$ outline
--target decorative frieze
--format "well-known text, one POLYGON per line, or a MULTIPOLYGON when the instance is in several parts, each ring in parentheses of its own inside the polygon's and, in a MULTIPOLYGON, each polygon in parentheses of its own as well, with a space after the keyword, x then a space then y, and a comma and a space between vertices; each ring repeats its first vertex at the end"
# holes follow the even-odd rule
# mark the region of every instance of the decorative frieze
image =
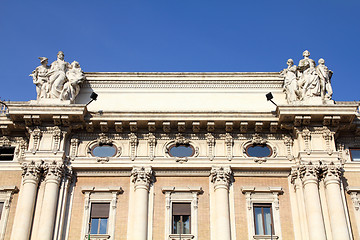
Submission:
POLYGON ((232 135, 230 133, 226 133, 225 136, 225 142, 227 158, 230 162, 233 158, 233 143, 234 141, 232 135))
POLYGON ((107 135, 104 133, 100 133, 98 138, 97 141, 99 145, 111 145, 113 141, 111 141, 113 140, 109 138, 108 135, 107 135))
POLYGON ((214 158, 214 150, 215 142, 215 138, 212 133, 209 133, 205 134, 205 135, 208 148, 208 155, 210 161, 211 159, 211 162, 214 158))
POLYGON ((60 146, 61 140, 62 132, 60 128, 56 126, 55 128, 54 126, 53 133, 53 152, 55 153, 59 151, 60 150, 60 146))
POLYGON ((33 140, 32 153, 35 154, 38 149, 40 144, 40 140, 42 135, 41 130, 39 128, 35 128, 35 129, 31 131, 31 135, 33 140))
POLYGON ((148 141, 148 150, 149 158, 150 160, 154 160, 155 156, 155 152, 156 138, 154 134, 153 133, 149 133, 147 137, 148 138, 147 143, 148 141))
POLYGON ((330 143, 331 145, 331 141, 333 138, 333 134, 330 130, 329 128, 325 127, 324 128, 323 133, 323 137, 326 143, 326 150, 329 155, 330 155, 334 152, 333 151, 331 148, 330 143))
POLYGON ((310 143, 311 137, 311 133, 309 129, 308 128, 304 128, 301 133, 302 137, 304 141, 305 147, 305 151, 309 156, 311 152, 310 143))
POLYGON ((0 146, 6 147, 10 147, 11 146, 11 142, 9 138, 5 136, 1 136, 3 137, 0 137, 0 146))
POLYGON ((292 159, 293 161, 294 157, 292 154, 293 139, 289 136, 285 135, 283 137, 284 143, 286 147, 287 157, 287 159, 291 161, 292 159))
POLYGON ((175 140, 175 144, 180 145, 185 145, 189 144, 190 141, 184 137, 181 133, 177 133, 179 134, 176 134, 175 140))
POLYGON ((210 132, 214 132, 215 130, 215 122, 207 122, 207 131, 210 132))
POLYGON ((79 143, 79 139, 75 138, 72 138, 70 142, 70 160, 74 160, 77 155, 79 143))
POLYGON ((16 139, 17 145, 15 152, 15 153, 17 156, 19 160, 23 160, 25 157, 25 151, 27 150, 28 144, 26 140, 23 138, 21 137, 16 139))
POLYGON ((135 133, 131 133, 127 136, 129 136, 130 154, 130 158, 133 162, 134 161, 136 157, 136 153, 138 141, 138 139, 135 133))

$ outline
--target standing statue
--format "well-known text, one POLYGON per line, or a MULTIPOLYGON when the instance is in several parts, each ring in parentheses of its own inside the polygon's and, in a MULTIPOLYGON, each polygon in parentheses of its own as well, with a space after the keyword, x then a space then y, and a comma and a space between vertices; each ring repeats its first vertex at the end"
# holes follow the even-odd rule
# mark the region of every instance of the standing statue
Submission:
POLYGON ((316 68, 317 74, 318 74, 320 79, 321 93, 321 97, 323 100, 326 99, 328 100, 331 99, 333 93, 331 85, 331 79, 333 72, 326 67, 325 64, 325 60, 321 58, 318 61, 319 65, 316 68))
POLYGON ((76 97, 80 91, 80 85, 85 79, 85 75, 82 71, 78 62, 74 61, 71 65, 64 60, 64 53, 60 50, 57 55, 57 60, 52 63, 50 67, 46 65, 48 64, 48 59, 44 57, 39 58, 42 65, 36 68, 30 76, 33 76, 33 81, 36 86, 37 94, 37 99, 49 98, 54 99, 58 99, 63 101, 68 99, 72 103, 74 102, 76 97))
POLYGON ((29 76, 32 76, 33 78, 33 83, 36 85, 37 99, 44 98, 46 98, 48 94, 49 88, 49 84, 47 76, 49 69, 48 62, 48 58, 44 57, 39 57, 41 65, 36 68, 29 76))
POLYGON ((302 53, 304 58, 299 61, 298 67, 296 67, 291 59, 287 60, 288 68, 287 68, 280 72, 280 77, 284 77, 284 91, 286 95, 287 102, 292 104, 296 103, 315 104, 334 103, 331 99, 333 93, 330 80, 333 72, 329 70, 325 65, 325 60, 320 58, 318 62, 319 64, 317 67, 314 60, 309 58, 310 52, 306 50, 302 53))
POLYGON ((288 67, 280 72, 280 76, 285 78, 284 79, 284 91, 286 95, 288 103, 294 103, 298 98, 299 90, 298 92, 297 73, 297 68, 292 59, 288 59, 287 63, 288 67))

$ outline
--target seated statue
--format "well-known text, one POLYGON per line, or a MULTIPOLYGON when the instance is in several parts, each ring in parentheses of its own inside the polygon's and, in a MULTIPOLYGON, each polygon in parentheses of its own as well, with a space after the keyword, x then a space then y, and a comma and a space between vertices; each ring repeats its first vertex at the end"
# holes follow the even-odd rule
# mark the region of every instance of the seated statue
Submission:
POLYGON ((73 103, 80 90, 80 86, 79 86, 83 81, 85 79, 85 75, 82 71, 78 62, 75 61, 71 63, 70 70, 66 72, 66 76, 68 80, 64 85, 63 89, 61 93, 61 100, 69 100, 73 103))
POLYGON ((57 55, 57 60, 52 63, 48 74, 50 83, 50 98, 59 98, 65 83, 67 81, 66 76, 66 72, 70 66, 70 64, 69 63, 64 61, 64 53, 60 50, 57 55))

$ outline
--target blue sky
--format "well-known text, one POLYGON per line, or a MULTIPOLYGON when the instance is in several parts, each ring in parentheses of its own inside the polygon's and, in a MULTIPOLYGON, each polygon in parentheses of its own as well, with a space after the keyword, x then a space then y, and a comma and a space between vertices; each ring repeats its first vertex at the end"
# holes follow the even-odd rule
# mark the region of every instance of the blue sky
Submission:
POLYGON ((36 98, 35 88, 29 75, 39 64, 38 56, 48 57, 50 63, 56 59, 56 55, 59 50, 64 51, 66 61, 78 60, 84 72, 157 72, 161 71, 200 72, 277 72, 286 67, 286 59, 293 58, 296 65, 302 57, 302 52, 307 48, 311 53, 311 58, 317 61, 321 57, 325 59, 327 67, 334 71, 332 82, 335 100, 342 101, 360 100, 359 90, 360 22, 360 1, 353 0, 339 1, 328 0, 298 1, 284 1, 198 0, 164 0, 41 1, 0 0, 0 63, 1 77, 0 98, 4 100, 25 101, 36 98))

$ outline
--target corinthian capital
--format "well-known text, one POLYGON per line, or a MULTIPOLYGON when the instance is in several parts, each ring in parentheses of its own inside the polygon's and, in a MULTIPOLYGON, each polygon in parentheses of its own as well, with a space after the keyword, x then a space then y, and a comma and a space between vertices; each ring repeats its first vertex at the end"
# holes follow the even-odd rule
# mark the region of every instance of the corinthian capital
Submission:
POLYGON ((22 166, 23 173, 22 174, 24 181, 24 182, 29 181, 39 181, 40 174, 40 170, 41 168, 39 164, 35 164, 35 162, 31 161, 33 162, 27 163, 23 163, 22 166))
POLYGON ((232 172, 230 167, 229 166, 225 167, 217 167, 213 166, 211 170, 211 180, 214 184, 215 189, 219 188, 220 187, 224 187, 228 188, 229 186, 230 181, 232 172))
POLYGON ((338 183, 340 182, 340 178, 342 175, 342 170, 341 166, 337 165, 333 164, 335 163, 331 163, 329 164, 324 166, 323 169, 324 183, 326 184, 330 182, 330 181, 334 181, 338 183))
POLYGON ((44 164, 45 181, 54 181, 59 182, 64 173, 64 167, 63 163, 58 163, 54 161, 55 162, 44 164))
POLYGON ((300 176, 304 183, 305 182, 311 180, 318 181, 319 174, 320 168, 318 165, 313 165, 310 161, 310 163, 306 165, 302 165, 300 168, 300 176))
POLYGON ((151 167, 133 167, 131 174, 132 180, 132 181, 135 185, 135 189, 143 187, 142 188, 150 189, 149 188, 149 186, 153 178, 153 173, 151 167))

